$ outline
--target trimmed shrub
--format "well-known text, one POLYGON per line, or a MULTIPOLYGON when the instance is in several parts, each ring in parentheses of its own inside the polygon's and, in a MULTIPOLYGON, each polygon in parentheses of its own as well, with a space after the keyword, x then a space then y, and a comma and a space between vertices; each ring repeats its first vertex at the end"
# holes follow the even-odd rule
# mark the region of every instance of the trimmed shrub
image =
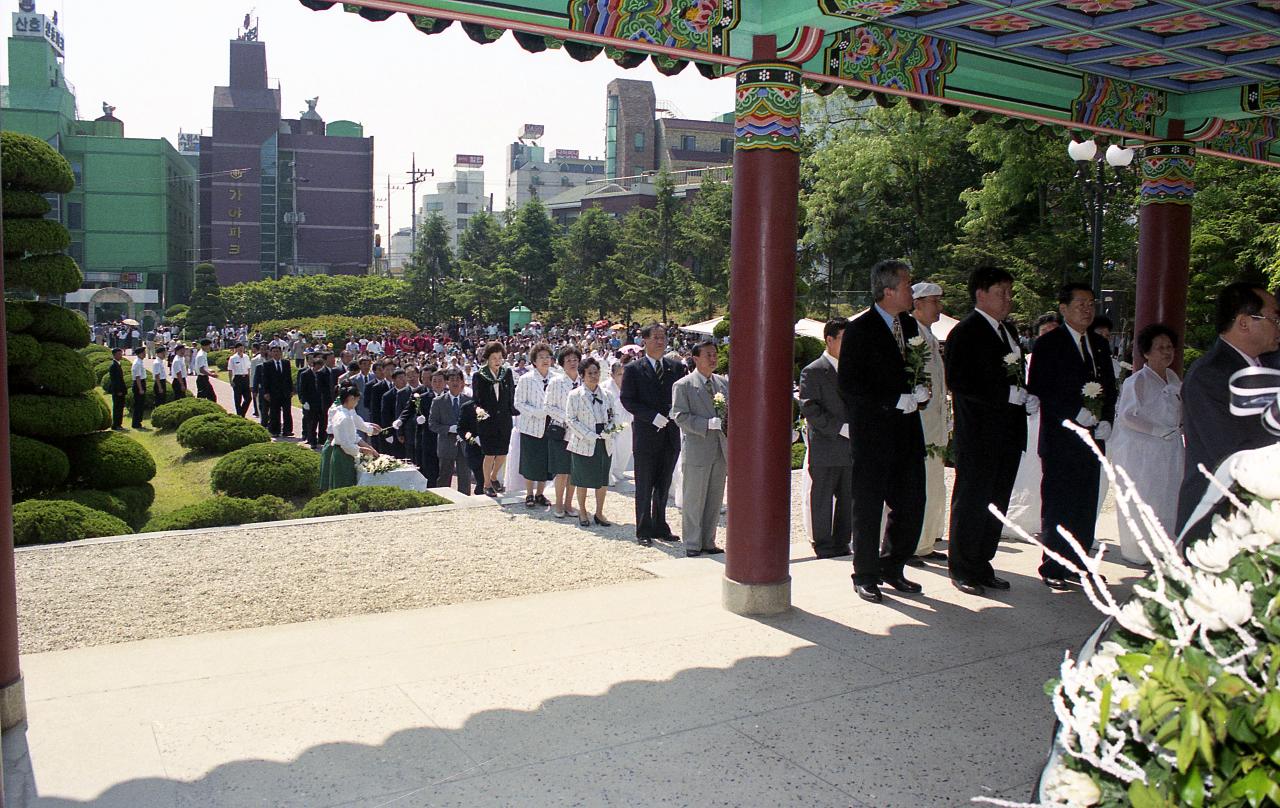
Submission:
POLYGON ((90 508, 107 513, 125 522, 129 522, 129 510, 124 501, 105 491, 90 489, 81 489, 79 490, 62 492, 50 495, 47 499, 56 500, 64 500, 78 503, 90 508))
POLYGON ((87 360, 68 347, 54 342, 40 343, 40 357, 37 363, 21 372, 21 381, 34 388, 59 396, 71 396, 93 389, 95 382, 95 377, 87 360))
POLYGON ((140 527, 145 522, 147 513, 155 498, 155 489, 150 483, 143 483, 139 485, 125 486, 112 489, 108 492, 123 502, 128 515, 125 520, 133 526, 140 527))
POLYGON ((34 316, 30 308, 30 301, 12 300, 5 300, 6 327, 13 332, 23 332, 30 328, 34 321, 34 316))
POLYGON ((804 465, 804 461, 806 450, 806 446, 802 441, 791 445, 791 470, 803 469, 804 465))
POLYGON ((6 335, 7 361, 8 366, 12 368, 27 367, 35 364, 40 359, 40 344, 35 338, 27 334, 16 334, 10 333, 6 335))
POLYGON ((822 355, 825 349, 824 341, 805 335, 797 335, 794 340, 793 353, 794 366, 793 371, 793 381, 798 381, 800 374, 805 367, 822 355))
POLYGON ((448 500, 434 493, 409 491, 389 486, 353 486, 329 490, 319 495, 305 505, 299 515, 304 518, 383 511, 393 511, 413 508, 448 504, 448 500))
POLYGON ((17 260, 6 262, 5 273, 6 287, 22 287, 41 295, 52 295, 63 294, 75 291, 82 286, 84 277, 78 265, 70 256, 63 254, 52 254, 48 255, 35 255, 17 260))
POLYGON ((317 330, 326 332, 327 337, 331 342, 350 333, 358 335, 373 335, 385 330, 398 333, 402 331, 416 332, 419 328, 411 321, 400 317, 381 316, 347 317, 348 316, 334 316, 269 320, 255 324, 251 330, 261 331, 265 335, 286 331, 296 328, 308 336, 317 330))
POLYGON ((129 534, 133 532, 125 522, 114 516, 75 502, 60 500, 28 500, 15 505, 13 510, 14 530, 14 542, 17 546, 75 541, 90 538, 129 534))
POLYGON ((41 218, 52 208, 42 195, 35 192, 10 189, 3 189, 3 213, 6 218, 41 218))
POLYGON ((730 335, 730 324, 729 317, 725 316, 722 320, 713 327, 712 336, 721 341, 730 335))
POLYGON ((0 175, 3 175, 6 188, 24 190, 39 193, 53 192, 65 194, 74 189, 74 178, 69 162, 45 141, 33 136, 10 131, 0 132, 0 150, 2 157, 0 164, 0 175))
POLYGON ((69 475, 70 465, 67 455, 61 449, 37 440, 17 435, 10 435, 10 443, 11 476, 14 483, 14 490, 22 492, 31 492, 47 490, 62 485, 69 475))
POLYGON ((4 224, 4 255, 9 256, 35 254, 58 253, 68 248, 70 244, 70 235, 68 230, 57 221, 45 219, 10 219, 6 216, 4 224))
POLYGON ((171 318, 187 312, 190 307, 186 304, 174 304, 166 309, 164 313, 166 318, 171 318))
POLYGON ((221 412, 194 416, 184 421, 177 429, 176 436, 178 444, 189 450, 212 454, 224 454, 250 445, 270 442, 270 432, 260 424, 235 415, 221 412))
MULTIPOLYGON (((155 408, 155 396, 154 389, 150 380, 148 380, 143 402, 143 418, 155 408)), ((125 404, 126 411, 131 418, 134 410, 134 394, 132 390, 129 371, 126 367, 125 374, 125 382, 128 387, 125 404)), ((108 378, 105 373, 101 383, 104 391, 106 388, 108 378)))
POLYGON ((100 355, 111 358, 111 350, 104 345, 93 343, 77 350, 77 352, 95 362, 95 356, 100 355))
POLYGON ((293 515, 292 506, 278 497, 267 495, 253 499, 224 496, 217 496, 150 519, 140 532, 152 532, 230 526, 259 522, 269 522, 289 518, 293 515))
POLYGON ((232 452, 219 460, 211 471, 211 486, 214 491, 242 497, 256 497, 265 494, 287 497, 313 495, 318 490, 320 458, 316 452, 298 445, 285 443, 266 443, 247 446, 232 452))
POLYGON ((66 438, 111 428, 111 413, 103 397, 94 389, 78 395, 69 397, 25 393, 13 394, 10 398, 10 424, 12 432, 25 436, 41 438, 66 438))
POLYGON ((213 414, 218 415, 227 415, 226 411, 217 403, 209 400, 192 397, 187 397, 157 407, 153 410, 151 418, 152 426, 158 429, 176 429, 186 421, 197 416, 213 414))
POLYGON ((209 352, 207 356, 210 365, 222 369, 226 368, 229 357, 233 351, 226 349, 209 352))
POLYGON ((156 467, 154 459, 142 445, 128 436, 114 432, 98 432, 80 437, 64 446, 72 463, 73 477, 99 489, 111 489, 145 483, 156 475, 156 467))
POLYGON ((207 325, 211 323, 221 327, 227 319, 222 305, 219 286, 214 265, 207 263, 200 263, 194 268, 192 289, 189 298, 189 308, 186 314, 184 333, 188 339, 198 339, 204 336, 207 325))
POLYGON ((90 343, 90 331, 86 320, 75 311, 63 307, 41 302, 30 302, 25 305, 33 317, 33 323, 25 331, 40 341, 47 340, 57 342, 74 349, 85 347, 90 343))

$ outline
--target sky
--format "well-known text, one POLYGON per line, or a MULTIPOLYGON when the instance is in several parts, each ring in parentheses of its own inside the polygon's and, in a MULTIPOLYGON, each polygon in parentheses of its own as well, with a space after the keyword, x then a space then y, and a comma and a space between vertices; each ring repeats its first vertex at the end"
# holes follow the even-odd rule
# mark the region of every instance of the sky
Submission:
MULTIPOLYGON (((707 80, 691 65, 676 77, 663 77, 648 63, 626 71, 601 55, 589 63, 574 62, 562 49, 532 55, 521 49, 509 33, 493 44, 479 45, 468 38, 457 23, 439 35, 422 35, 402 13, 378 24, 341 10, 341 3, 324 12, 313 12, 294 0, 245 0, 238 5, 222 0, 37 0, 37 11, 48 15, 57 10, 66 46, 65 74, 76 91, 80 118, 97 118, 103 102, 112 104, 129 137, 164 137, 176 145, 177 131, 211 133, 213 87, 227 84, 229 41, 236 37, 246 12, 252 12, 266 46, 269 78, 282 92, 282 117, 295 118, 306 109, 305 99, 319 96, 318 112, 328 121, 343 119, 359 122, 375 141, 375 195, 379 233, 387 229, 387 179, 391 176, 391 232, 410 225, 411 200, 406 181, 414 153, 419 168, 435 169, 437 179, 451 180, 455 154, 481 154, 485 158, 486 191, 494 194, 495 210, 505 207, 505 149, 525 122, 546 126, 543 147, 569 149, 604 159, 605 85, 614 78, 654 81, 656 96, 682 118, 709 119, 733 110, 733 82, 729 79, 707 80)), ((2 0, 5 20, 18 8, 18 0, 2 0)), ((418 187, 419 198, 434 189, 432 177, 418 187)))

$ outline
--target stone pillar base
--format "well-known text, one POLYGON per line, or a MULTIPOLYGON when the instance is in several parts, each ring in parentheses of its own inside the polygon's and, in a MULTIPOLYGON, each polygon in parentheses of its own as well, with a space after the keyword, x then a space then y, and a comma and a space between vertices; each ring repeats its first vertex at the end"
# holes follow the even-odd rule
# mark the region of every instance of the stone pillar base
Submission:
POLYGON ((21 678, 6 687, 0 688, 0 729, 7 730, 26 719, 26 714, 24 680, 21 678))
POLYGON ((789 576, 779 583, 759 584, 751 584, 741 583, 727 578, 723 578, 722 603, 724 608, 733 613, 746 616, 766 616, 784 613, 791 608, 791 580, 789 576))

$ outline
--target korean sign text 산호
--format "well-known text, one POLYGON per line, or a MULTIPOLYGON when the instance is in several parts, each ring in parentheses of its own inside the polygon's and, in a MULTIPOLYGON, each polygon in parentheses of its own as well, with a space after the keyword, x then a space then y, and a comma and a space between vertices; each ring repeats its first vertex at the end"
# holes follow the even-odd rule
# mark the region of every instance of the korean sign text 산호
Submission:
POLYGON ((27 12, 13 12, 12 36, 23 38, 44 38, 54 50, 58 56, 64 56, 65 44, 63 36, 51 19, 42 14, 27 12))

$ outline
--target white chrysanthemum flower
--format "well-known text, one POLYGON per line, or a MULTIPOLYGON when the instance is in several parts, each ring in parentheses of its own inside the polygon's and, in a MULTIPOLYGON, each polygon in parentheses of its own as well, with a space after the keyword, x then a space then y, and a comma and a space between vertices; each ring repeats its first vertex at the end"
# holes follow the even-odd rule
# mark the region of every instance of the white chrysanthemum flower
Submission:
POLYGON ((1095 781, 1088 775, 1068 768, 1059 762, 1050 773, 1046 783, 1046 796, 1058 803, 1064 803, 1070 806, 1091 806, 1097 804, 1102 798, 1101 790, 1095 781))
POLYGON ((920 347, 924 345, 926 340, 921 336, 916 336, 908 339, 908 344, 912 347, 920 347))
POLYGON ((1275 544, 1276 539, 1264 532, 1259 532, 1255 531, 1241 537, 1240 541, 1247 550, 1254 551, 1260 551, 1265 550, 1275 544))
POLYGON ((1199 569, 1212 573, 1222 573, 1228 569, 1232 561, 1245 547, 1244 541, 1231 536, 1216 536, 1212 538, 1196 542, 1186 550, 1186 557, 1189 562, 1199 569))
POLYGON ((1253 532, 1253 526, 1249 518, 1244 513, 1234 512, 1228 518, 1214 516, 1211 529, 1214 536, 1220 537, 1239 538, 1253 532))
POLYGON ((1235 481, 1255 496, 1269 500, 1280 500, 1280 442, 1269 446, 1242 453, 1233 464, 1231 472, 1235 481))
POLYGON ((1020 354, 1015 350, 1004 355, 1003 360, 1004 364, 1012 366, 1017 364, 1020 358, 1020 354))
POLYGON ((1123 627, 1132 632, 1148 639, 1157 639, 1156 629, 1150 621, 1144 610, 1142 601, 1135 599, 1125 604, 1120 610, 1119 621, 1123 627))
POLYGON ((1249 505, 1248 517, 1255 531, 1264 533, 1271 538, 1272 543, 1280 542, 1280 502, 1274 502, 1268 507, 1262 503, 1255 501, 1249 505))
POLYGON ((1091 381, 1084 384, 1081 389, 1082 395, 1086 398, 1092 399, 1101 397, 1103 393, 1103 388, 1100 383, 1091 381))
POLYGON ((1222 631, 1230 627, 1238 627, 1249 621, 1253 615, 1251 596, 1253 585, 1247 582, 1241 586, 1232 581, 1218 578, 1202 573, 1195 573, 1191 594, 1184 602, 1184 607, 1189 617, 1211 631, 1222 631))

